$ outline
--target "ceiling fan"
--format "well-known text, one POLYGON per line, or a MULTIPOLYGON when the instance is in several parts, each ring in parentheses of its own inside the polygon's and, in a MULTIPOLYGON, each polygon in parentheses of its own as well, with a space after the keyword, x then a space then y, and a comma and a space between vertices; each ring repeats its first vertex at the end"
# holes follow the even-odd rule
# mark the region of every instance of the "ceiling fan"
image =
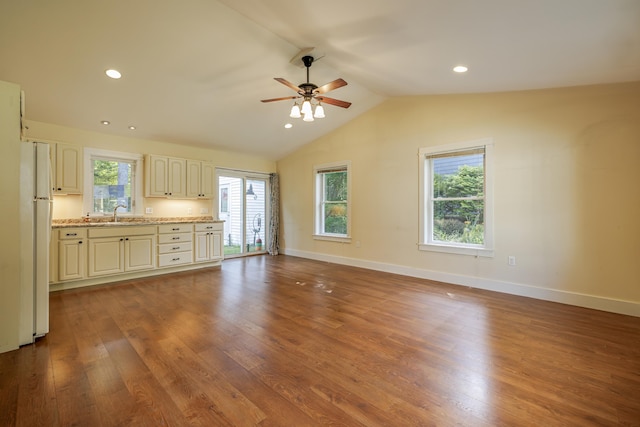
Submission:
POLYGON ((313 56, 307 55, 300 58, 306 68, 306 82, 296 86, 283 78, 273 78, 277 81, 297 92, 297 96, 292 96, 268 99, 261 100, 261 102, 270 102, 295 99, 302 101, 300 106, 296 100, 291 110, 290 117, 295 118, 303 117, 303 121, 312 121, 316 118, 323 118, 325 113, 321 103, 328 104, 344 108, 348 108, 352 103, 324 96, 323 94, 330 91, 347 85, 347 82, 340 78, 319 87, 309 81, 309 70, 314 60, 313 56), (315 111, 312 111, 312 103, 316 104, 315 111))

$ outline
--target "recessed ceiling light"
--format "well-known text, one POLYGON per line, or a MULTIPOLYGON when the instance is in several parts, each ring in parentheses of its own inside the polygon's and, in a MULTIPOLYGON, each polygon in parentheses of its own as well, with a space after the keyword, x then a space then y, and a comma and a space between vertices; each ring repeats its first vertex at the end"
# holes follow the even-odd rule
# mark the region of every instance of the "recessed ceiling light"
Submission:
POLYGON ((134 130, 137 128, 134 126, 129 126, 128 129, 130 130, 134 130))
POLYGON ((109 69, 105 71, 105 72, 107 76, 114 79, 118 79, 121 78, 121 73, 118 71, 114 69, 109 69))
POLYGON ((288 123, 283 126, 287 129, 293 128, 292 127, 294 126, 290 123, 288 123))
POLYGON ((468 69, 467 67, 462 65, 458 65, 453 68, 453 71, 457 73, 463 73, 468 71, 468 69))
POLYGON ((105 125, 109 125, 110 123, 110 122, 106 120, 102 120, 101 123, 101 124, 105 125))

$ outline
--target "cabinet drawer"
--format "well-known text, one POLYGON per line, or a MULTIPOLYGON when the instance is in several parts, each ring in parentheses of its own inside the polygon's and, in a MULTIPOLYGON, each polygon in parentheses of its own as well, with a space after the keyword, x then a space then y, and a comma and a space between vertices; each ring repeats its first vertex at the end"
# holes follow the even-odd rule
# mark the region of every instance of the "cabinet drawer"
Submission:
POLYGON ((170 253, 162 254, 158 255, 158 266, 161 267, 176 265, 188 264, 192 263, 193 259, 192 251, 186 251, 188 252, 170 253))
POLYGON ((158 234, 184 233, 189 233, 193 232, 193 224, 165 224, 161 225, 158 225, 158 234))
POLYGON ((58 230, 58 240, 78 239, 82 239, 86 238, 87 234, 87 228, 66 228, 58 230))
POLYGON ((181 233, 177 234, 158 234, 158 243, 161 244, 169 243, 186 242, 192 242, 192 233, 181 233))
POLYGON ((222 231, 223 229, 223 223, 196 223, 195 226, 195 230, 196 232, 209 231, 222 231))
POLYGON ((158 254, 165 254, 178 252, 191 251, 192 249, 192 242, 182 242, 180 243, 170 244, 166 244, 158 245, 158 254))

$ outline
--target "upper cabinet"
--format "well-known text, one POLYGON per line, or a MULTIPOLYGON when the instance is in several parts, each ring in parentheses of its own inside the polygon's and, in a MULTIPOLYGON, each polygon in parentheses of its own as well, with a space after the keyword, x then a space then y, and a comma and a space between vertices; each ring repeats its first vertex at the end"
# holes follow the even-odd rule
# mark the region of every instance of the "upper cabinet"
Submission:
POLYGON ((153 155, 147 155, 145 163, 145 197, 164 197, 185 198, 187 193, 187 185, 186 160, 153 155))
POLYGON ((186 196, 189 198, 197 198, 208 199, 213 197, 213 185, 215 168, 212 163, 192 160, 187 160, 186 166, 187 168, 187 192, 186 196))
POLYGON ((145 160, 145 197, 197 198, 206 199, 213 198, 214 179, 215 167, 213 163, 153 155, 146 155, 145 160))
POLYGON ((82 148, 80 147, 61 143, 51 144, 52 186, 53 194, 82 194, 82 148))

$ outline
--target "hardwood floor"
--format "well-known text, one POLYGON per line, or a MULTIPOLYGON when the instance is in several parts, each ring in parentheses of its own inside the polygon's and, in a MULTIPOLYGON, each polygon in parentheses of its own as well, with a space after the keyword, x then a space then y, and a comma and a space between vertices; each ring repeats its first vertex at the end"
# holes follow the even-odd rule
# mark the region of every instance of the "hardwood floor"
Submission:
POLYGON ((286 256, 226 260, 221 268, 182 273, 51 294, 51 333, 33 345, 0 355, 0 426, 382 426, 585 426, 640 425, 640 318, 625 316, 286 256))

